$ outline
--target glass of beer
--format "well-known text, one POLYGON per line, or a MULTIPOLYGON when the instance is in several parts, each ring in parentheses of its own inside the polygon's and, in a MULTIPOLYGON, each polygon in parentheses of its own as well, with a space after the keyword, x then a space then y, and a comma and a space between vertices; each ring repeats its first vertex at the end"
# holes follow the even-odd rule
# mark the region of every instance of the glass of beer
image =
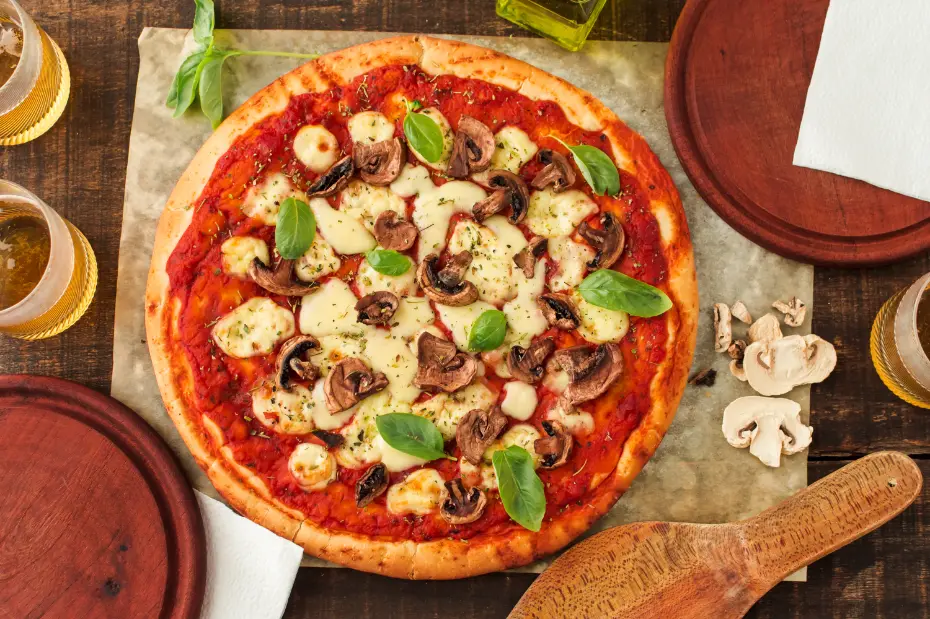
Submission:
POLYGON ((83 234, 32 193, 15 183, 0 180, 0 332, 24 339, 41 339, 60 333, 75 323, 84 314, 92 299, 97 285, 97 265, 93 251, 83 234))
POLYGON ((887 301, 878 314, 873 325, 870 341, 871 356, 879 375, 888 388, 898 396, 909 403, 922 408, 930 409, 930 272, 909 287, 900 291, 887 301))
POLYGON ((44 31, 36 25, 16 0, 0 0, 0 145, 12 145, 25 143, 44 133, 59 119, 66 105, 70 90, 70 75, 67 63, 60 49, 44 31))

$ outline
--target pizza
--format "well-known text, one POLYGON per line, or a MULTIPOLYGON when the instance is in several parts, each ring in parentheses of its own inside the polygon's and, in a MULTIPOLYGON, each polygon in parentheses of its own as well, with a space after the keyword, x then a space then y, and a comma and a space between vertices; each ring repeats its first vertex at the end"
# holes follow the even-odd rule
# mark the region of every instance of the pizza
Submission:
POLYGON ((409 36, 372 42, 320 57, 273 82, 231 115, 202 147, 176 186, 160 220, 147 287, 146 324, 152 360, 166 408, 195 458, 232 508, 319 557, 358 569, 403 578, 449 579, 521 566, 566 546, 612 506, 656 450, 680 400, 694 348, 697 296, 691 240, 681 202, 670 177, 644 140, 589 94, 536 68, 495 52, 451 40, 409 36))

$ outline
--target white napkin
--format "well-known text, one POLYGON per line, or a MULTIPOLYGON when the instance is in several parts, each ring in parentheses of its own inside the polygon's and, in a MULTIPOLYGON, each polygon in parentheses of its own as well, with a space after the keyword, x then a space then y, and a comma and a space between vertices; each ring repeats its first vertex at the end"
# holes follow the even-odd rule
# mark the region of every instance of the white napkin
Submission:
POLYGON ((930 29, 930 0, 831 0, 811 83, 808 92, 793 164, 831 172, 865 181, 871 184, 913 197, 930 201, 930 29))
POLYGON ((302 548, 239 515, 222 503, 196 491, 205 528, 207 548, 207 568, 206 589, 201 619, 280 619, 284 613, 303 553, 302 548))

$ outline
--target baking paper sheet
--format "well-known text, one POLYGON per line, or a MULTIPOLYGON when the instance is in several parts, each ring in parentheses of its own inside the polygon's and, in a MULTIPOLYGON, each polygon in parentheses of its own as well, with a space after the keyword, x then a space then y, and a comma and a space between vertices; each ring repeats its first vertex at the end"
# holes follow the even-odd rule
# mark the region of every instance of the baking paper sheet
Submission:
MULTIPOLYGON (((747 518, 806 486, 806 453, 784 458, 781 469, 768 469, 746 451, 728 446, 720 430, 723 408, 735 398, 752 393, 749 387, 728 375, 728 357, 714 353, 710 306, 742 299, 756 316, 766 312, 771 301, 796 295, 811 303, 813 269, 761 249, 730 228, 699 198, 681 168, 671 146, 661 104, 666 43, 590 42, 581 53, 569 53, 542 39, 454 37, 503 52, 570 81, 598 97, 634 129, 644 135, 672 175, 685 205, 695 247, 700 292, 701 314, 694 370, 713 366, 720 373, 713 388, 688 388, 665 440, 631 489, 591 532, 631 521, 659 520, 713 523, 747 518)), ((216 492, 190 456, 163 407, 145 343, 143 304, 145 282, 158 218, 177 179, 211 131, 208 120, 196 113, 174 120, 164 101, 176 68, 182 60, 187 31, 146 28, 139 41, 140 69, 130 143, 117 290, 112 395, 137 411, 163 435, 181 459, 195 487, 215 497, 216 492)), ((244 48, 324 53, 390 35, 379 33, 291 31, 236 31, 221 33, 230 43, 244 48)), ((297 60, 251 57, 229 60, 224 78, 227 111, 235 108, 267 83, 298 65, 297 60)), ((806 419, 809 402, 809 387, 789 394, 802 405, 806 419)), ((547 562, 539 562, 525 569, 542 572, 547 562)), ((808 333, 812 311, 808 311, 808 322, 796 332, 808 333)), ((310 557, 307 565, 330 565, 310 557)))

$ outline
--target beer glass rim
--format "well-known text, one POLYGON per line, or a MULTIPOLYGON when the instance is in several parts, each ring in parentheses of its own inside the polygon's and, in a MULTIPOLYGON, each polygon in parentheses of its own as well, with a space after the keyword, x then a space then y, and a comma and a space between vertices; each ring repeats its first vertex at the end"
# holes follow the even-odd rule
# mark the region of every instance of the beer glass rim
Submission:
POLYGON ((924 297, 924 293, 930 290, 930 272, 921 277, 908 289, 899 305, 895 322, 894 335, 899 354, 904 362, 904 367, 912 376, 919 383, 930 389, 930 358, 920 342, 917 327, 918 309, 924 297))
POLYGON ((0 86, 0 114, 5 114, 21 103, 32 90, 39 78, 42 62, 42 44, 38 29, 29 15, 16 0, 0 0, 0 8, 12 9, 16 14, 19 20, 18 26, 22 29, 23 37, 22 53, 19 62, 7 82, 0 86))

